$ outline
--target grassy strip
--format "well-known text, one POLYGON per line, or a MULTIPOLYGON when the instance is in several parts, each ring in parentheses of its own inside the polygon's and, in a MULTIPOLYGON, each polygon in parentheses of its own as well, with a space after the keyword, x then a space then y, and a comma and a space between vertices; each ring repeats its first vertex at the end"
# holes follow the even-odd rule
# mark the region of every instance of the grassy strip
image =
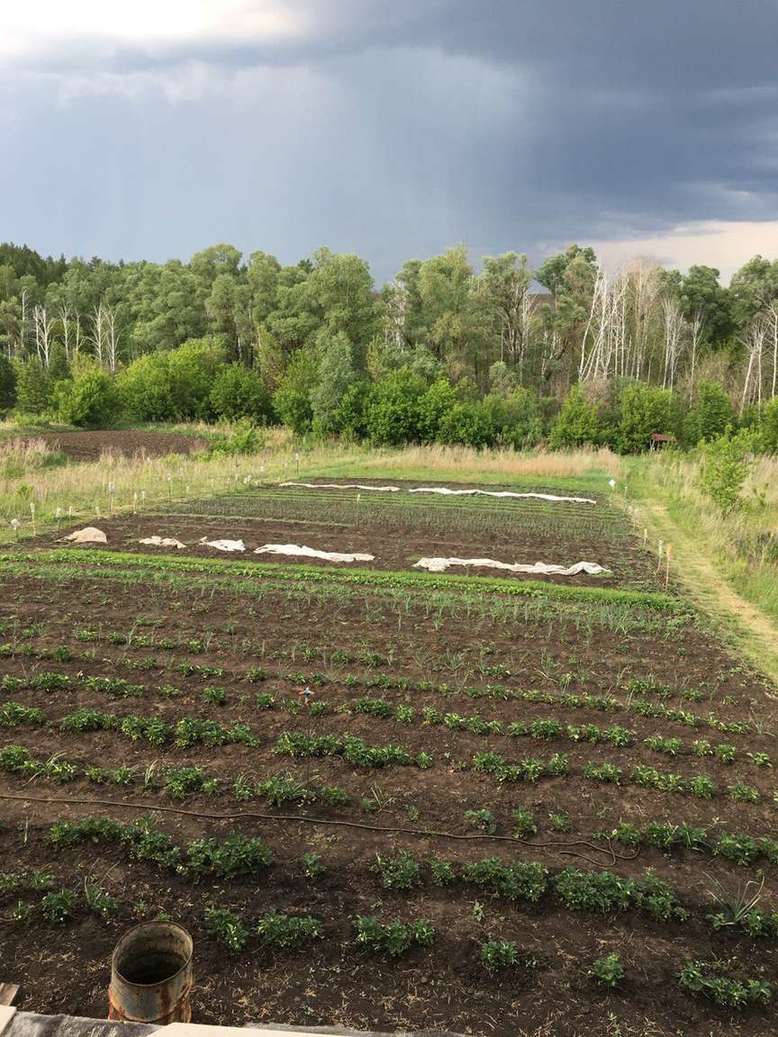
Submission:
MULTIPOLYGON (((727 521, 700 512, 700 505, 691 488, 684 491, 664 478, 661 460, 641 459, 633 462, 630 489, 640 502, 634 520, 648 530, 652 540, 672 544, 672 566, 692 602, 716 622, 719 635, 773 683, 778 684, 778 585, 775 566, 749 569, 745 561, 736 559, 722 546, 727 539, 735 537, 736 530, 725 530, 727 521)), ((705 511, 712 514, 712 505, 708 504, 705 511)))
POLYGON ((85 565, 110 566, 119 571, 123 568, 136 572, 160 572, 206 574, 234 578, 272 579, 279 583, 292 582, 321 583, 429 591, 464 589, 513 597, 526 597, 580 604, 610 603, 636 607, 674 615, 688 614, 690 610, 683 601, 668 594, 597 587, 564 586, 540 581, 514 581, 502 578, 471 575, 369 570, 354 568, 346 570, 326 570, 316 566, 254 562, 248 566, 239 562, 208 558, 198 559, 163 556, 157 557, 132 553, 80 548, 76 557, 72 549, 51 549, 23 555, 12 553, 0 555, 0 572, 30 575, 30 565, 37 562, 74 565, 79 576, 85 575, 85 565))

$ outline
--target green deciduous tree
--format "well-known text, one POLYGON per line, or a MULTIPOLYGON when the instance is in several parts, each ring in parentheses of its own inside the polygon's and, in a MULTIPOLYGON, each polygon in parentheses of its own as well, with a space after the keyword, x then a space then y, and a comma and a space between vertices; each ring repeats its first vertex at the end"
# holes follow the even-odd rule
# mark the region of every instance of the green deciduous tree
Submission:
POLYGON ((249 418, 256 424, 267 425, 272 421, 273 411, 271 398, 258 372, 236 362, 220 368, 210 394, 210 408, 216 417, 234 420, 249 418))
POLYGON ((54 391, 54 400, 58 415, 64 422, 82 427, 105 428, 114 423, 120 414, 121 400, 115 379, 90 358, 83 358, 74 365, 71 378, 57 382, 54 391))
POLYGON ((575 385, 569 392, 551 429, 549 443, 552 449, 562 449, 599 443, 602 431, 600 421, 596 408, 586 398, 581 386, 575 385))

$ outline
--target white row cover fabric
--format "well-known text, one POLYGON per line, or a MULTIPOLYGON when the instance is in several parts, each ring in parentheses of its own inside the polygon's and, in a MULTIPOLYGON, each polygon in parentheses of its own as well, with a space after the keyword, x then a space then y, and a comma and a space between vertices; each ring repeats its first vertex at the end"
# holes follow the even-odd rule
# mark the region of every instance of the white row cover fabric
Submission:
POLYGON ((573 576, 583 573, 590 575, 599 575, 611 571, 595 563, 581 561, 569 567, 539 562, 533 564, 507 563, 485 558, 462 559, 462 558, 429 557, 420 559, 413 567, 423 569, 432 572, 442 572, 451 567, 485 567, 524 574, 573 576))
MULTIPOLYGON (((529 499, 537 499, 553 502, 567 502, 571 503, 596 504, 596 500, 590 498, 539 493, 538 492, 490 491, 479 489, 454 489, 446 487, 413 487, 406 491, 415 494, 421 493, 451 496, 480 495, 498 498, 529 499)), ((283 487, 294 487, 312 489, 345 489, 384 492, 400 492, 401 488, 393 485, 380 486, 363 484, 346 484, 308 483, 288 481, 279 485, 283 487)))
POLYGON ((401 487, 389 485, 382 486, 363 484, 347 484, 309 483, 290 481, 280 483, 280 487, 293 487, 313 489, 352 489, 382 492, 400 492, 401 487))
POLYGON ((490 491, 479 489, 452 489, 445 487, 421 487, 408 489, 410 493, 429 493, 454 496, 467 495, 483 495, 498 498, 528 498, 539 499, 552 502, 567 502, 597 504, 594 499, 570 496, 561 496, 536 492, 490 491))
POLYGON ((244 541, 242 539, 236 540, 220 539, 209 541, 206 537, 202 537, 199 542, 200 545, 209 547, 226 552, 245 552, 246 548, 244 541))
POLYGON ((102 530, 95 527, 85 527, 61 538, 62 542, 66 541, 74 543, 108 543, 107 536, 102 530))
POLYGON ((345 553, 321 551, 304 545, 286 544, 266 544, 254 550, 254 554, 271 554, 315 558, 335 562, 367 562, 375 560, 375 556, 367 553, 345 553))
POLYGON ((186 545, 176 538, 164 537, 157 535, 141 539, 139 543, 143 545, 165 547, 175 548, 179 550, 185 549, 186 545))

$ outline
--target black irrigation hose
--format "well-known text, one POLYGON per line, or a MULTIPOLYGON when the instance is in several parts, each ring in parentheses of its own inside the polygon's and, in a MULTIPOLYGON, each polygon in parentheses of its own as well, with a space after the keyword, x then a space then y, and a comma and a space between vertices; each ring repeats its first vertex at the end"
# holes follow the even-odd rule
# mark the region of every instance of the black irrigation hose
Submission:
POLYGON ((633 860, 638 856, 639 850, 631 855, 616 854, 611 842, 607 839, 607 848, 584 840, 550 841, 535 842, 525 839, 486 833, 471 833, 465 834, 392 826, 380 826, 348 820, 316 818, 303 815, 275 814, 241 811, 221 813, 188 810, 183 808, 112 800, 63 797, 39 797, 5 793, 0 793, 0 799, 47 804, 80 805, 163 812, 210 820, 252 819, 256 820, 298 822, 312 824, 342 826, 377 832, 401 834, 422 837, 467 841, 502 841, 542 848, 563 848, 559 853, 581 857, 591 863, 595 863, 583 854, 570 848, 577 845, 599 853, 610 853, 614 865, 617 860, 633 860))

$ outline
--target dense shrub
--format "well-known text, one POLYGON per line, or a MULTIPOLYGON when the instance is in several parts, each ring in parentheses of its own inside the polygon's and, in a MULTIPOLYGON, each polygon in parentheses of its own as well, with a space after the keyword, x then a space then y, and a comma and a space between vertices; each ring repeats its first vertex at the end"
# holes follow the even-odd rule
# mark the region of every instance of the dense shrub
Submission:
POLYGON ((702 382, 697 389, 695 401, 682 421, 682 440, 685 445, 694 446, 701 441, 710 441, 724 434, 728 426, 734 426, 736 421, 733 409, 729 398, 721 386, 714 382, 702 382))
POLYGON ((247 368, 241 364, 234 363, 222 368, 217 375, 210 393, 210 408, 216 417, 231 420, 247 418, 260 425, 266 425, 271 423, 273 415, 272 401, 258 372, 247 368))
POLYGON ((479 449, 495 444, 497 431, 493 422, 490 409, 484 400, 465 403, 459 403, 445 413, 440 422, 438 437, 442 443, 459 444, 479 449))
POLYGON ((192 339, 174 350, 145 355, 132 362, 120 376, 118 382, 123 402, 130 415, 139 421, 205 419, 215 416, 209 397, 224 360, 222 348, 211 339, 192 339))
POLYGON ((778 453, 778 396, 769 402, 762 410, 758 446, 763 452, 773 454, 778 453))
POLYGON ((36 358, 31 358, 25 361, 16 363, 14 368, 16 400, 16 405, 21 412, 27 414, 42 414, 49 408, 53 386, 53 381, 50 371, 36 358))
POLYGON ((671 391, 641 383, 634 383, 625 387, 620 396, 620 420, 614 444, 619 451, 625 453, 636 453, 644 450, 649 446, 652 433, 671 434, 673 424, 673 399, 671 391))
POLYGON ((171 418, 173 414, 173 404, 171 388, 165 357, 161 352, 142 356, 135 360, 119 375, 117 382, 120 395, 125 409, 132 418, 141 421, 163 421, 171 418))
POLYGON ((115 379, 93 361, 84 359, 74 368, 72 379, 57 382, 54 392, 54 400, 59 417, 66 423, 84 427, 104 427, 111 424, 118 418, 121 406, 120 397, 116 387, 115 379))
POLYGON ((450 411, 458 404, 459 398, 455 389, 447 379, 439 378, 433 382, 419 400, 419 437, 424 442, 433 442, 438 439, 442 422, 450 411))
POLYGON ((313 413, 311 401, 311 394, 316 382, 317 368, 315 355, 302 348, 294 354, 273 398, 273 405, 281 421, 297 435, 303 435, 311 431, 313 420, 313 413))
POLYGON ((736 434, 729 428, 726 434, 703 446, 700 484, 723 514, 728 514, 744 504, 741 492, 751 466, 750 455, 754 445, 754 434, 747 430, 742 430, 736 434))
POLYGON ((551 430, 549 443, 552 449, 562 449, 598 443, 601 437, 601 427, 596 408, 588 402, 580 385, 575 385, 570 391, 551 430))
POLYGON ((16 376, 13 365, 7 357, 0 355, 0 411, 13 407, 16 400, 16 376))
POLYGON ((400 368, 372 387, 369 398, 367 412, 367 431, 372 442, 377 445, 401 445, 405 443, 419 441, 421 437, 421 400, 426 390, 425 381, 406 368, 400 368))

